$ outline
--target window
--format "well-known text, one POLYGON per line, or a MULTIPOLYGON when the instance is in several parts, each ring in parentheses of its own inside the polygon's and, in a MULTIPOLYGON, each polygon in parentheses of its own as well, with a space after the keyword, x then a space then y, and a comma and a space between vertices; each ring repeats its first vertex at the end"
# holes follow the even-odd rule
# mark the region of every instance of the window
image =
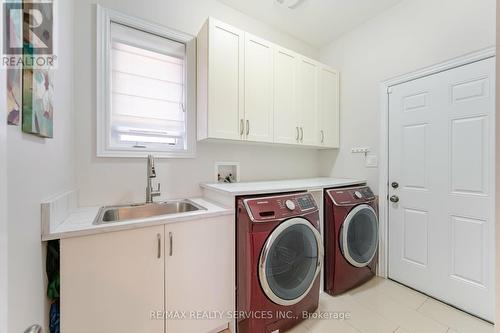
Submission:
POLYGON ((194 37, 136 19, 98 6, 98 76, 97 89, 98 103, 97 132, 98 156, 123 157, 144 157, 148 154, 152 153, 159 157, 193 157, 195 144, 195 127, 194 102, 195 98, 194 47, 194 37))

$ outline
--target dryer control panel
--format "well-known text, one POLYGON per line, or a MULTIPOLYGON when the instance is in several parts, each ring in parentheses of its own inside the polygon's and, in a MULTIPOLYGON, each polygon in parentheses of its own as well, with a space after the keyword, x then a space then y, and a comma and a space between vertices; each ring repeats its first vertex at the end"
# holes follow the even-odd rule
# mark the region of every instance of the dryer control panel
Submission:
POLYGON ((253 222, 262 222, 280 220, 302 215, 311 212, 318 211, 318 207, 313 197, 310 193, 297 193, 299 194, 281 195, 267 197, 244 199, 244 204, 250 217, 253 222))
POLYGON ((331 189, 326 191, 328 196, 330 197, 337 206, 341 206, 356 205, 362 203, 366 203, 374 201, 376 198, 374 194, 371 189, 367 186, 360 186, 362 187, 351 188, 347 188, 331 189))

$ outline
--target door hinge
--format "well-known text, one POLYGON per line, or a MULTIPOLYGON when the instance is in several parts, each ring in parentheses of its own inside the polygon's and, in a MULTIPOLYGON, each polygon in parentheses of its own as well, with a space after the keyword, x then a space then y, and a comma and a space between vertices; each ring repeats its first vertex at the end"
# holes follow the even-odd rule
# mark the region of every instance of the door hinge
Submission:
POLYGON ((387 94, 392 94, 392 87, 388 87, 387 90, 387 94))

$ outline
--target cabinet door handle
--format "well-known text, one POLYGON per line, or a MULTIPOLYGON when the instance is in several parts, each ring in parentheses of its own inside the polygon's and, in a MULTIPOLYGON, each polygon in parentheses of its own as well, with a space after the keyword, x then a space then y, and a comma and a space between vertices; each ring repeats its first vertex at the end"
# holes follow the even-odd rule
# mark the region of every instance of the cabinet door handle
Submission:
POLYGON ((161 247, 161 235, 159 232, 157 235, 157 258, 161 258, 161 252, 162 254, 161 247))
POLYGON ((169 256, 172 256, 173 254, 173 236, 172 232, 169 232, 169 256))
POLYGON ((297 125, 296 130, 296 141, 299 141, 300 136, 299 132, 299 128, 297 125))
POLYGON ((240 119, 240 136, 243 136, 244 132, 244 120, 242 119, 240 119))
POLYGON ((324 143, 324 137, 325 139, 324 133, 323 129, 322 131, 321 129, 321 143, 324 143))
POLYGON ((301 143, 303 140, 304 132, 302 127, 300 127, 301 134, 300 139, 301 143))
POLYGON ((246 135, 248 136, 250 131, 249 120, 246 120, 246 135))

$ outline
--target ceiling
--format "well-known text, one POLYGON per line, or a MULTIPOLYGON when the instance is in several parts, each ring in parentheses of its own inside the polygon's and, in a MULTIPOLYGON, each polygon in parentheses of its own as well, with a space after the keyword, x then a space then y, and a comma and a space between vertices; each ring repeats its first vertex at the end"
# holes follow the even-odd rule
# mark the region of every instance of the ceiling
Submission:
MULTIPOLYGON (((342 34, 350 30, 399 2, 402 0, 303 0, 294 10, 278 4, 275 0, 218 0, 221 2, 252 17, 268 24, 314 46, 319 47, 325 46, 342 34)), ((285 3, 293 0, 284 0, 285 3)))

